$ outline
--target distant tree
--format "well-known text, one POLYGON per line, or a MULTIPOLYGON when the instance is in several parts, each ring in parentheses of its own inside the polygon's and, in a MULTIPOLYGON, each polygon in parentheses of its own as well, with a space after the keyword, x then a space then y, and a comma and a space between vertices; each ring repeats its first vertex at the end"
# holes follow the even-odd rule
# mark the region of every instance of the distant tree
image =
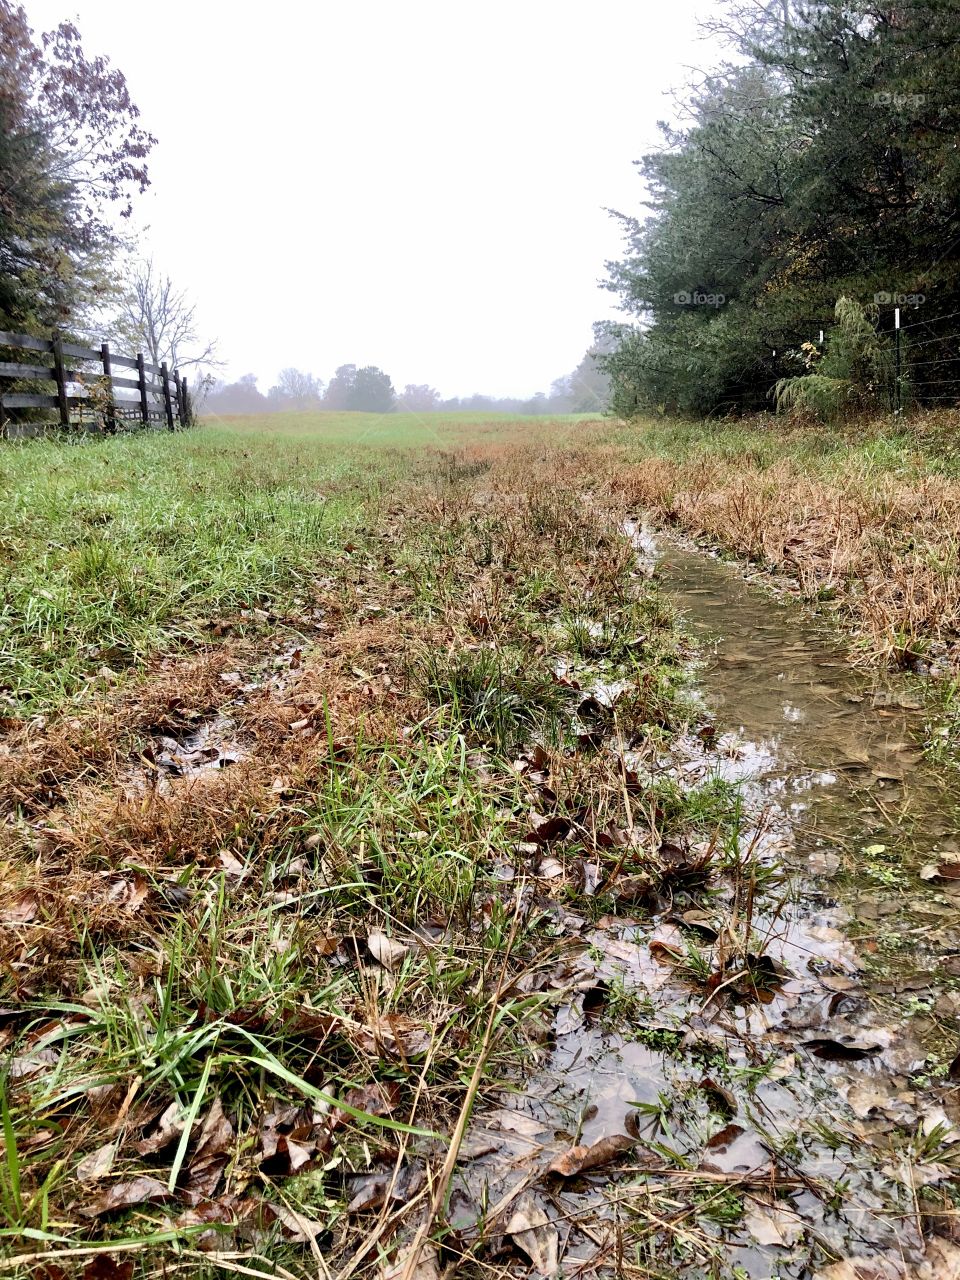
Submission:
POLYGON ((303 372, 295 368, 290 367, 282 370, 279 375, 277 384, 270 388, 268 396, 277 407, 300 410, 319 407, 323 394, 323 382, 310 373, 303 372))
POLYGON ((460 401, 460 407, 465 410, 474 411, 484 411, 494 409, 496 403, 491 397, 478 393, 474 393, 473 395, 460 401))
POLYGON ((399 407, 410 412, 434 412, 440 407, 440 396, 437 390, 426 384, 407 384, 399 397, 399 407))
POLYGON ((124 76, 103 58, 86 58, 77 29, 67 22, 36 40, 21 6, 0 0, 0 323, 7 328, 45 328, 76 323, 101 300, 108 287, 107 265, 119 237, 109 208, 128 216, 134 195, 149 185, 146 158, 155 140, 137 124, 139 111, 131 101, 124 76))
POLYGON ((537 392, 534 396, 522 404, 521 411, 524 415, 541 415, 547 410, 547 398, 543 392, 537 392))
POLYGON ((589 348, 575 370, 563 380, 566 384, 565 398, 568 406, 565 412, 578 413, 603 413, 608 409, 610 398, 610 377, 599 362, 614 349, 614 344, 609 337, 601 333, 594 344, 589 348))
POLYGON ((207 395, 204 410, 208 414, 250 414, 267 412, 272 407, 269 401, 258 389, 256 374, 250 373, 229 384, 217 384, 212 387, 207 395))
POLYGON ((214 384, 212 370, 222 365, 216 354, 216 342, 199 338, 196 322, 196 308, 184 291, 176 288, 171 277, 158 270, 152 258, 136 263, 121 294, 117 311, 109 328, 111 337, 125 354, 143 351, 154 365, 167 364, 169 368, 190 374, 197 408, 214 384))
POLYGON ((346 409, 360 411, 386 413, 395 409, 396 396, 390 377, 378 368, 373 366, 367 366, 357 370, 347 398, 346 409))
POLYGON ((337 368, 327 387, 324 399, 325 408, 336 410, 342 410, 349 407, 348 403, 356 379, 357 367, 353 364, 344 364, 337 368))

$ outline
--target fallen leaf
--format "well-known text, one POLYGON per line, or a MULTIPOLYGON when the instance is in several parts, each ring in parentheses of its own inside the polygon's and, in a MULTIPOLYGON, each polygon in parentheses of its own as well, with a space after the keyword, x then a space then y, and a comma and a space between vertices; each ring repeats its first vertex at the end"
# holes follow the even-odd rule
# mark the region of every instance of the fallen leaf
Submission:
POLYGON ((400 1014, 387 1014, 376 1019, 374 1023, 364 1027, 357 1033, 357 1039, 366 1051, 378 1054, 398 1055, 403 1058, 419 1057, 427 1052, 433 1040, 433 1031, 424 1024, 400 1014))
POLYGON ((22 890, 9 898, 5 903, 0 914, 0 923, 7 924, 27 924, 36 918, 39 908, 36 894, 29 890, 22 890))
POLYGON ((817 1038, 802 1042, 803 1047, 807 1048, 816 1056, 823 1059, 835 1061, 851 1061, 864 1059, 881 1051, 882 1046, 874 1045, 858 1044, 852 1041, 845 1042, 830 1038, 817 1038))
POLYGON ((189 1162, 187 1184, 190 1191, 208 1198, 212 1197, 227 1162, 226 1152, 232 1141, 234 1133, 233 1126, 224 1113, 221 1100, 216 1097, 202 1125, 196 1148, 189 1162))
POLYGON ((390 971, 396 970, 410 950, 408 946, 390 937, 381 931, 373 929, 367 937, 367 946, 372 956, 382 965, 390 971))
POLYGON ((570 832, 571 825, 568 819, 560 815, 550 816, 544 816, 531 809, 530 814, 530 832, 523 838, 527 841, 540 844, 564 837, 570 832))
POLYGON ((685 953, 682 947, 656 939, 649 943, 650 954, 657 963, 672 965, 685 958, 685 953))
POLYGON ((161 1115, 157 1123, 157 1127, 152 1134, 135 1144, 135 1149, 139 1155, 153 1154, 165 1148, 182 1134, 184 1127, 184 1117, 179 1103, 172 1102, 161 1115))
POLYGON ((505 1231, 528 1258, 539 1275, 548 1277, 555 1275, 558 1269, 558 1252, 559 1242, 558 1233, 541 1207, 529 1196, 525 1196, 520 1201, 506 1226, 505 1231))
POLYGON ((613 1160, 635 1145, 634 1140, 625 1134, 607 1135, 591 1145, 577 1145, 560 1154, 551 1162, 546 1171, 564 1177, 572 1177, 613 1160))
POLYGON ((76 1176, 81 1183, 95 1181, 107 1175, 112 1167, 117 1147, 117 1142, 110 1142, 102 1146, 82 1159, 78 1164, 76 1170, 76 1176))
POLYGON ((134 1268, 134 1261, 130 1258, 120 1261, 107 1254, 98 1254, 87 1263, 82 1273, 82 1280, 131 1280, 134 1268))
POLYGON ((165 1184, 150 1176, 139 1176, 133 1179, 114 1183, 109 1186, 88 1206, 82 1208, 78 1211, 85 1217, 99 1217, 115 1211, 146 1203, 155 1204, 170 1200, 172 1196, 165 1184))
POLYGON ((800 1217, 794 1210, 776 1203, 753 1201, 749 1205, 744 1215, 744 1224, 758 1244, 765 1246, 791 1247, 800 1239, 804 1232, 804 1226, 800 1217))
MULTIPOLYGON (((441 1280, 441 1270, 438 1254, 435 1247, 428 1241, 421 1245, 416 1263, 410 1275, 410 1280, 441 1280)), ((411 1248, 409 1247, 399 1254, 394 1262, 385 1267, 381 1274, 381 1280, 403 1280, 406 1274, 411 1248)))

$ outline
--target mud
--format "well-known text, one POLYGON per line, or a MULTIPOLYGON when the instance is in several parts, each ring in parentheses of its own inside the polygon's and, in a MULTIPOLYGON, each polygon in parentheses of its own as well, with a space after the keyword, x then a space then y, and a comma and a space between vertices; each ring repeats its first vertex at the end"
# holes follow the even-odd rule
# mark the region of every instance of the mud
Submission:
POLYGON ((835 634, 710 556, 667 543, 657 547, 641 528, 627 526, 646 572, 653 571, 701 643, 703 715, 695 733, 652 771, 691 787, 717 777, 737 784, 742 806, 733 867, 668 902, 591 922, 566 913, 562 924, 573 944, 549 977, 560 1004, 544 1046, 532 1050, 529 1077, 478 1111, 465 1145, 451 1202, 451 1220, 468 1242, 481 1234, 502 1263, 531 1239, 504 1226, 519 1203, 558 1252, 562 1274, 807 1277, 851 1258, 888 1276, 924 1276, 931 1249, 948 1249, 960 1153, 960 1105, 948 1069, 957 1047, 960 882, 951 883, 951 862, 960 847, 952 781, 922 757, 923 690, 912 677, 879 679, 854 669, 835 634), (616 1135, 633 1139, 601 1166, 569 1178, 549 1171, 560 1154, 616 1135))

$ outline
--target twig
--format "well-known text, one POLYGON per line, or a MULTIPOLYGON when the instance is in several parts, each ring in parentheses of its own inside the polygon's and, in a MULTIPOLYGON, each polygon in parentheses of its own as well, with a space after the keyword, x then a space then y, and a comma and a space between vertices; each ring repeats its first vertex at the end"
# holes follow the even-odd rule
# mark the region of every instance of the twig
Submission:
POLYGON ((421 1224, 410 1247, 400 1280, 411 1280, 417 1268, 423 1246, 437 1216, 445 1203, 450 1183, 492 1043, 495 1024, 510 957, 519 926, 524 881, 518 887, 514 915, 496 988, 490 1002, 490 1010, 479 1053, 457 1121, 442 1169, 435 1185, 433 1197, 426 1218, 421 1224))

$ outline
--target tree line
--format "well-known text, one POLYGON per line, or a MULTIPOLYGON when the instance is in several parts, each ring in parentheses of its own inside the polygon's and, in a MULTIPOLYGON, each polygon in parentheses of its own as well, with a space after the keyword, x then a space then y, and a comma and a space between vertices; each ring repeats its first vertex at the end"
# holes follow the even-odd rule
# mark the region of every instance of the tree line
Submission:
MULTIPOLYGON (((46 33, 34 33, 20 4, 0 0, 0 328, 48 338, 55 329, 65 338, 97 347, 104 336, 120 354, 142 351, 150 362, 189 374, 194 403, 207 412, 225 414, 317 409, 424 413, 458 411, 549 414, 605 411, 609 379, 598 358, 614 349, 605 338, 586 353, 577 368, 531 397, 499 397, 482 393, 446 399, 430 384, 410 384, 396 389, 389 375, 376 366, 341 365, 328 381, 294 368, 285 369, 265 393, 252 373, 227 384, 214 378, 220 363, 215 344, 202 336, 195 306, 183 288, 150 257, 138 259, 128 221, 150 184, 149 159, 156 140, 143 124, 122 72, 103 57, 85 53, 79 31, 69 21, 46 33)), ((35 390, 29 379, 5 384, 7 390, 35 390)))
POLYGON ((203 411, 208 414, 229 415, 311 410, 356 411, 383 413, 396 411, 422 413, 468 411, 545 415, 605 412, 609 393, 608 377, 600 365, 601 354, 610 347, 602 342, 590 348, 573 372, 552 382, 549 393, 539 392, 530 397, 498 397, 477 393, 467 397, 445 398, 430 384, 408 384, 396 390, 389 375, 374 366, 341 365, 328 382, 296 368, 285 368, 265 394, 259 389, 257 374, 249 373, 233 382, 215 382, 204 398, 203 411))
POLYGON ((79 326, 100 308, 112 289, 114 256, 123 239, 118 227, 132 212, 134 202, 150 185, 147 158, 156 141, 142 125, 122 74, 104 58, 86 56, 76 27, 68 21, 37 39, 22 7, 0 0, 0 324, 7 329, 32 332, 79 326))
POLYGON ((150 259, 138 259, 127 221, 150 184, 148 158, 157 140, 144 128, 122 72, 104 57, 87 55, 78 30, 70 21, 38 36, 20 5, 0 0, 0 329, 48 337, 56 329, 66 338, 97 347, 104 336, 123 354, 144 353, 150 363, 189 373, 195 395, 201 396, 218 362, 214 343, 199 336, 195 306, 184 291, 150 259))
POLYGON ((819 403, 825 408, 883 400, 883 380, 891 378, 895 309, 899 306, 911 396, 919 404, 954 402, 960 381, 960 171, 960 7, 955 0, 779 0, 769 3, 728 3, 707 30, 729 48, 728 60, 690 86, 680 102, 680 124, 662 127, 662 146, 637 162, 649 193, 645 217, 617 213, 625 232, 626 254, 609 266, 609 283, 629 319, 606 330, 614 348, 603 360, 612 381, 612 407, 624 417, 642 410, 711 414, 819 403))

